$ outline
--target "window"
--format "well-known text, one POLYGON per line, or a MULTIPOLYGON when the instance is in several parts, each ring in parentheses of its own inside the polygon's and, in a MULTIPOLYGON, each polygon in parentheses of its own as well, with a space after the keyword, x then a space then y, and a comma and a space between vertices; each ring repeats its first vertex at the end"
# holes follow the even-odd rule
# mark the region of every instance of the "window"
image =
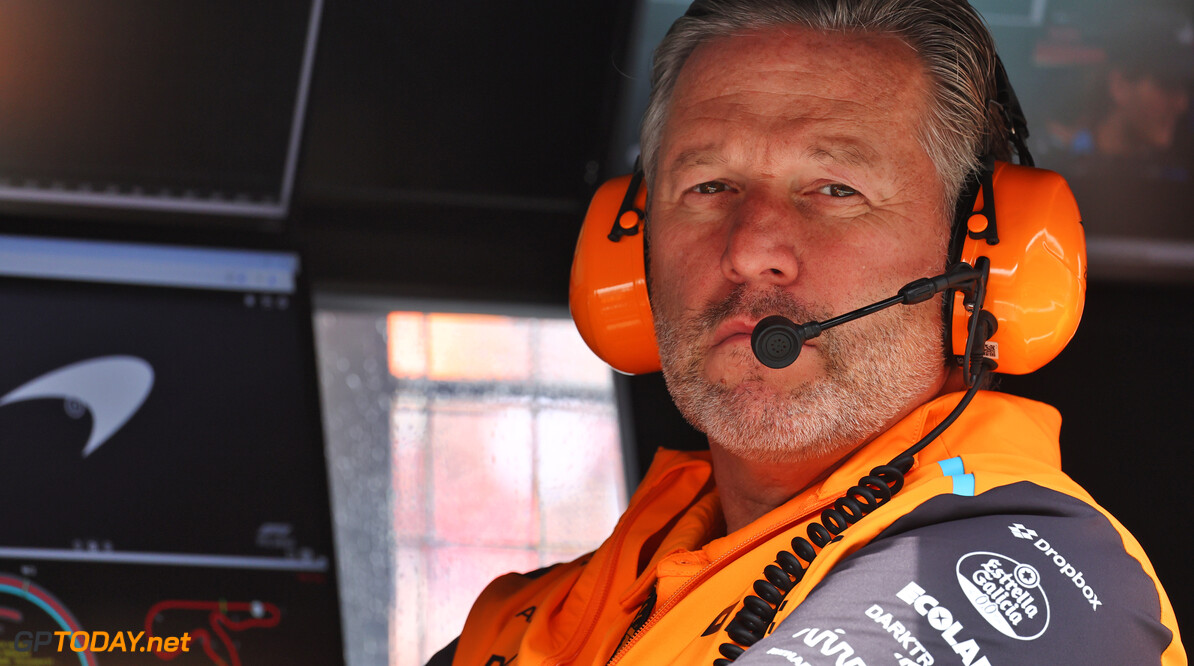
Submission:
POLYGON ((338 548, 346 647, 350 664, 419 665, 459 633, 473 599, 496 576, 509 571, 527 571, 574 558, 595 548, 610 533, 627 500, 610 370, 586 348, 569 319, 362 309, 332 305, 317 309, 316 326, 338 548))

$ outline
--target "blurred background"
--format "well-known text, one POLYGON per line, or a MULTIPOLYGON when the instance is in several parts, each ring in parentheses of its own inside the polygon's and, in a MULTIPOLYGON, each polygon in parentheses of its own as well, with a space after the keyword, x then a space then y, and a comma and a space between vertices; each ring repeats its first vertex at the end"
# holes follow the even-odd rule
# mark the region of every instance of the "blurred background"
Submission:
MULTIPOLYGON (((147 622, 181 630, 213 620, 154 611, 164 594, 274 604, 217 609, 239 632, 202 664, 237 652, 245 663, 275 663, 277 641, 300 641, 311 654, 339 654, 354 666, 421 664, 459 632, 471 600, 493 576, 571 559, 595 547, 610 530, 657 446, 702 447, 671 405, 658 376, 616 377, 584 347, 567 316, 567 288, 572 249, 589 197, 599 183, 633 165, 652 49, 687 1, 629 0, 514 3, 358 1, 6 0, 0 3, 0 365, 0 460, 47 435, 16 420, 61 421, 62 395, 52 415, 5 406, 4 396, 44 371, 96 354, 131 353, 128 340, 154 330, 162 358, 241 349, 243 360, 208 394, 167 393, 163 369, 144 409, 161 409, 163 425, 245 403, 300 424, 266 455, 247 455, 279 429, 252 413, 192 439, 130 423, 90 458, 63 460, 78 485, 60 483, 60 471, 0 489, 5 506, 31 506, 0 546, 0 623, 0 641, 25 625, 133 628, 147 622), (147 247, 238 248, 258 261, 289 257, 282 292, 246 284, 240 272, 214 290, 188 278, 155 287, 127 275, 129 251, 147 247), (113 494, 113 502, 165 506, 194 518, 152 543, 139 544, 128 513, 53 528, 30 495, 52 486, 45 506, 88 502, 83 490, 113 494), (177 452, 177 462, 234 501, 223 515, 193 514, 179 485, 144 483, 166 465, 126 440, 134 435, 177 452), (33 584, 74 613, 36 619, 39 609, 3 585, 33 584), (177 317, 194 325, 159 326, 166 304, 198 298, 216 309, 177 317), (124 580, 163 587, 121 607, 100 601, 124 580), (101 489, 85 465, 126 445, 126 465, 111 464, 101 489), (269 477, 282 500, 272 504, 242 488, 269 477), (226 406, 214 397, 252 373, 259 379, 226 406), (81 282, 78 270, 115 289, 128 304, 105 304, 110 290, 81 282), (270 560, 193 560, 192 555, 257 558, 266 552, 282 554, 270 560), (30 246, 31 237, 102 245, 30 246), (232 461, 243 476, 232 479, 208 459, 232 461), (244 534, 228 536, 229 516, 243 512, 244 534), (151 578, 135 562, 146 552, 155 558, 151 578)), ((1062 410, 1064 467, 1144 542, 1183 622, 1192 617, 1183 456, 1194 427, 1190 314, 1194 309, 1194 111, 1194 2, 1173 0, 973 0, 988 20, 1027 115, 1036 162, 1068 177, 1083 212, 1090 248, 1090 289, 1083 325, 1061 358, 1034 375, 1004 379, 1003 390, 1047 401, 1062 410)))

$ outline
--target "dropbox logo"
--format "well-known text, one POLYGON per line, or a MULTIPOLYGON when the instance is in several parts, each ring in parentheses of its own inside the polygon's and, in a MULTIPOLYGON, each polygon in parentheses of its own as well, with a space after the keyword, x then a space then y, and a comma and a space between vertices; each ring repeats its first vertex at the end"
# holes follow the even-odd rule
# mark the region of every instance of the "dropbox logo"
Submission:
POLYGON ((1034 530, 1030 529, 1019 523, 1015 523, 1008 528, 1014 536, 1021 539, 1034 540, 1039 534, 1034 530))

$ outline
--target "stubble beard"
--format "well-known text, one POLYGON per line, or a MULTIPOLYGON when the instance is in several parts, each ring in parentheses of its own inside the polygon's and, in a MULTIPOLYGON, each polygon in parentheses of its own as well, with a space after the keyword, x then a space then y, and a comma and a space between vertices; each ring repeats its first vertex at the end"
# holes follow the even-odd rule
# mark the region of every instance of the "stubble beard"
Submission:
POLYGON ((730 362, 746 369, 743 379, 735 385, 708 381, 703 374, 710 333, 726 318, 745 315, 755 319, 779 313, 798 323, 825 319, 834 314, 801 305, 786 291, 750 292, 739 286, 723 301, 698 312, 674 318, 656 311, 656 329, 664 377, 674 401, 686 419, 716 444, 737 457, 763 462, 803 462, 843 453, 874 437, 886 424, 938 381, 943 369, 942 322, 937 301, 910 307, 897 306, 824 332, 817 342, 822 369, 816 378, 780 392, 764 381, 772 370, 761 365, 744 345, 733 349, 730 362))

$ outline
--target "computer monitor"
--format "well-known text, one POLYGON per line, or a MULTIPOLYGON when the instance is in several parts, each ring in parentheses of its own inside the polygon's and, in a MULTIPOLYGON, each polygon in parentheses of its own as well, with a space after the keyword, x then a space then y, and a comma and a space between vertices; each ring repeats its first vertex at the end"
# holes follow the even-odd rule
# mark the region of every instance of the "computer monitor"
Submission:
POLYGON ((6 0, 0 4, 0 184, 0 211, 21 214, 128 218, 129 212, 197 214, 187 219, 234 218, 242 225, 285 217, 291 200, 323 0, 172 0, 166 3, 153 0, 6 0))
POLYGON ((317 664, 343 664, 326 465, 322 441, 310 314, 298 256, 292 252, 188 247, 74 239, 0 235, 0 555, 0 658, 32 657, 46 664, 317 664))

